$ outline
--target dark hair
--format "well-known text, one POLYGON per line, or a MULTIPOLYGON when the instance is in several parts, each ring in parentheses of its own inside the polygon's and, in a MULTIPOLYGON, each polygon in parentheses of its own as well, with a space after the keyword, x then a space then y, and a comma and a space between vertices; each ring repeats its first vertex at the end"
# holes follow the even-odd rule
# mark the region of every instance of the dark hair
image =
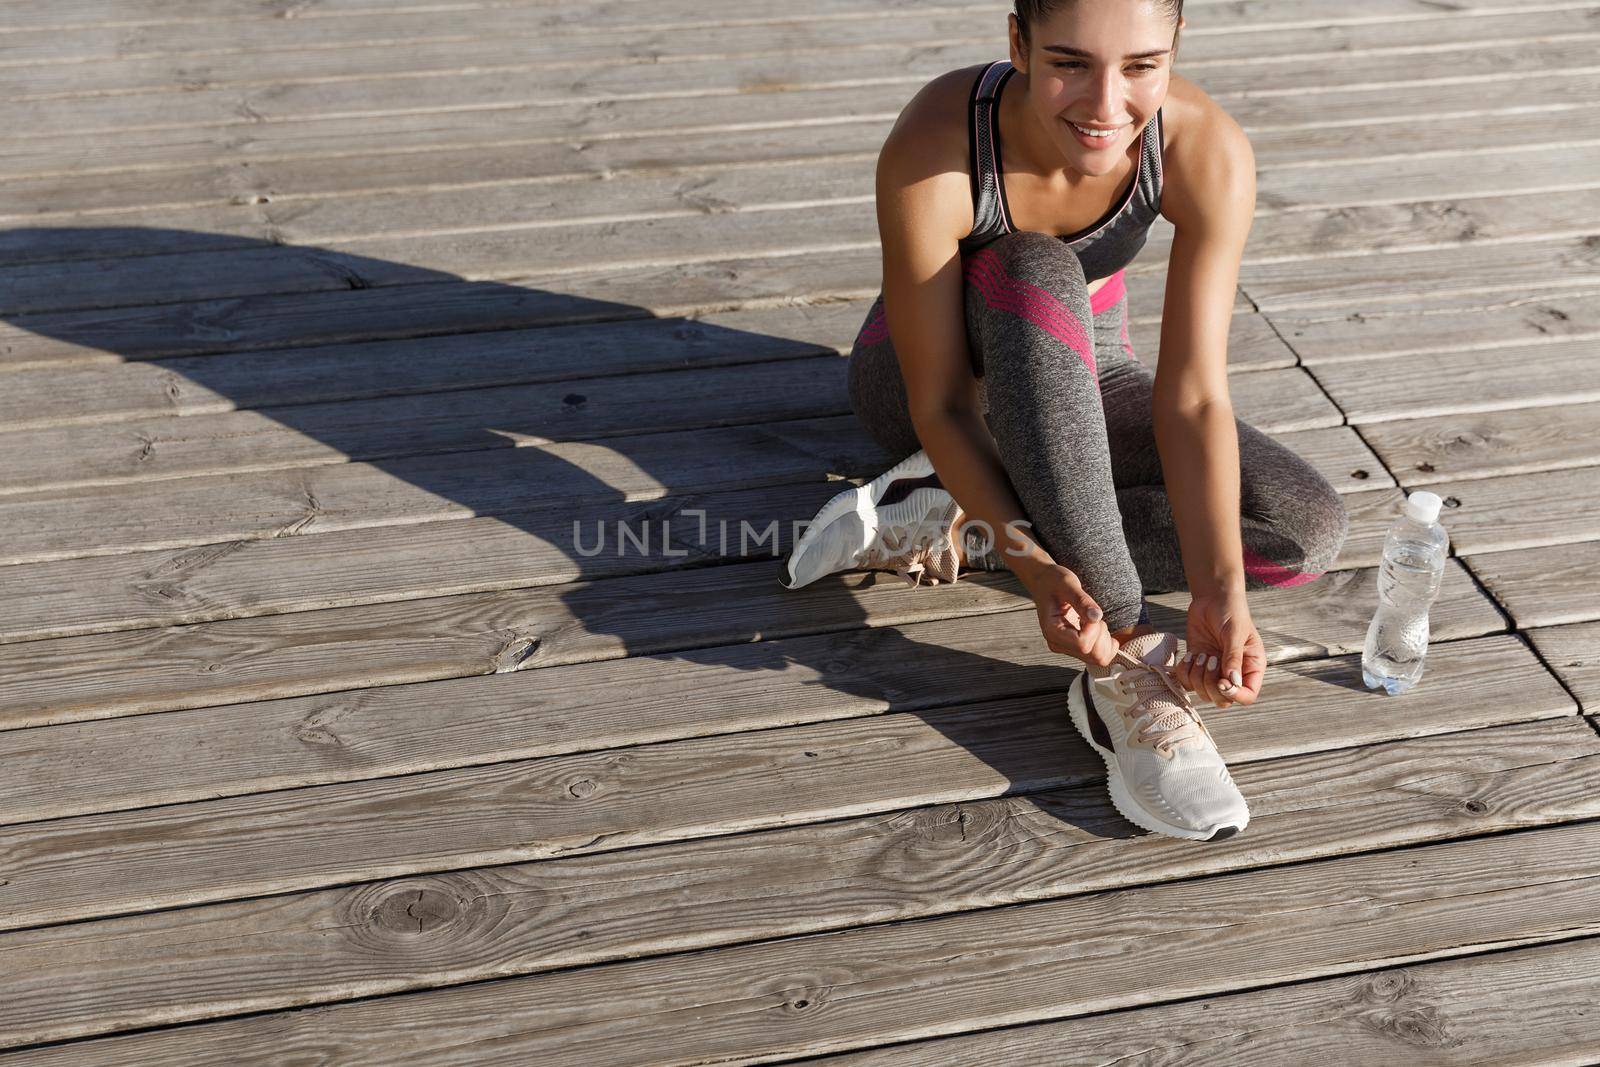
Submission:
MULTIPOLYGON (((1019 31, 1024 44, 1028 43, 1032 24, 1043 20, 1060 8, 1065 6, 1074 0, 1015 0, 1014 7, 1019 24, 1019 31)), ((1175 26, 1181 19, 1184 0, 1153 0, 1156 6, 1166 11, 1175 26)))

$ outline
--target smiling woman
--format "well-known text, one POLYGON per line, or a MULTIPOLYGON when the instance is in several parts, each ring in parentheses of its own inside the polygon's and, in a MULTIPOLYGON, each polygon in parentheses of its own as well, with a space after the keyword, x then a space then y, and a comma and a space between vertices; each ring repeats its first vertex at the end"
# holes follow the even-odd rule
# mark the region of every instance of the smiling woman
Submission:
POLYGON ((1122 813, 1145 828, 1195 840, 1226 836, 1245 827, 1248 810, 1187 693, 1192 690, 1221 706, 1253 703, 1260 690, 1266 655, 1244 592, 1311 582, 1333 564, 1348 530, 1348 517, 1335 489, 1304 459, 1233 415, 1227 380, 1227 342, 1241 260, 1255 208, 1254 157, 1244 132, 1205 92, 1173 72, 1184 18, 1179 0, 1019 0, 1008 27, 1010 58, 941 75, 919 91, 904 110, 880 152, 876 194, 885 279, 848 362, 850 399, 861 424, 900 462, 870 484, 843 491, 813 520, 787 562, 786 584, 795 587, 852 567, 894 569, 910 580, 956 580, 962 566, 1011 570, 1033 598, 1047 647, 1080 660, 1087 669, 1068 694, 1072 720, 1107 764, 1112 795, 1122 813), (1174 224, 1157 373, 1135 358, 1129 339, 1125 275, 1159 214, 1174 224), (1190 591, 1186 658, 1174 636, 1150 626, 1145 591, 1190 591))

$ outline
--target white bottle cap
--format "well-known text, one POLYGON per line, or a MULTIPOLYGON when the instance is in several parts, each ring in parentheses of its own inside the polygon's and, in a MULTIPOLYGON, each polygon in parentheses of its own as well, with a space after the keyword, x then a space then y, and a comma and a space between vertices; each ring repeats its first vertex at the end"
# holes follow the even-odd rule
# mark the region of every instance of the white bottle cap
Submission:
POLYGON ((1408 517, 1420 523, 1431 524, 1437 520, 1442 506, 1442 499, 1436 494, 1422 489, 1410 494, 1405 500, 1404 511, 1408 517))

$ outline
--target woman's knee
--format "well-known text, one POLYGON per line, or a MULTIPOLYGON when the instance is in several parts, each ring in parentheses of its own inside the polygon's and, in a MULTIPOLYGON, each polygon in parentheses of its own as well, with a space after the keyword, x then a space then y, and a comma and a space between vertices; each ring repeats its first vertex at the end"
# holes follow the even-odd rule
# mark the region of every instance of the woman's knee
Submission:
POLYGON ((997 259, 1016 277, 1023 277, 1060 295, 1079 289, 1087 291, 1087 283, 1079 258, 1064 241, 1052 235, 1031 231, 1015 231, 986 246, 983 251, 992 251, 997 259))
POLYGON ((1065 308, 1086 327, 1092 324, 1087 282, 1077 255, 1059 238, 1031 231, 1017 231, 995 241, 964 259, 964 279, 967 285, 970 306, 974 296, 980 306, 1011 308, 1046 306, 1056 313, 1065 308))
POLYGON ((998 359, 1056 361, 1063 358, 1088 370, 1090 380, 1097 376, 1093 315, 1082 268, 1075 253, 1056 237, 1032 232, 1014 232, 969 256, 964 263, 967 328, 975 375, 987 375, 998 359))
POLYGON ((1305 579, 1314 578, 1334 569, 1348 536, 1349 516, 1341 495, 1313 468, 1306 464, 1289 491, 1272 494, 1276 505, 1260 517, 1271 535, 1270 542, 1264 546, 1268 559, 1261 565, 1269 568, 1286 567, 1305 579))
POLYGON ((1346 541, 1349 528, 1349 516, 1341 495, 1323 478, 1319 476, 1314 490, 1310 493, 1301 514, 1301 536, 1308 572, 1321 574, 1333 569, 1346 541))

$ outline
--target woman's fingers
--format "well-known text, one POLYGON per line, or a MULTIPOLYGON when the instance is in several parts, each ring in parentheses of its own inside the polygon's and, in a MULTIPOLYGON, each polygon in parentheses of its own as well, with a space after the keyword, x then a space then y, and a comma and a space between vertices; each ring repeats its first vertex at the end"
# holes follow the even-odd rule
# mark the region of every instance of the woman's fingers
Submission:
POLYGON ((1219 677, 1219 658, 1215 652, 1201 647, 1194 651, 1187 660, 1188 668, 1189 686, 1204 699, 1219 705, 1226 697, 1218 687, 1219 677))
POLYGON ((1069 627, 1076 626, 1075 641, 1077 658, 1104 666, 1115 653, 1115 644, 1103 619, 1103 611, 1097 603, 1083 588, 1076 575, 1069 570, 1063 569, 1062 582, 1065 588, 1065 601, 1062 614, 1068 621, 1069 627))
POLYGON ((1078 653, 1085 656, 1092 654, 1100 636, 1104 631, 1103 623, 1095 622, 1085 622, 1075 635, 1075 641, 1078 653))
POLYGON ((1105 626, 1101 623, 1095 640, 1089 651, 1088 659, 1099 666, 1107 666, 1113 661, 1117 648, 1117 643, 1105 626))

